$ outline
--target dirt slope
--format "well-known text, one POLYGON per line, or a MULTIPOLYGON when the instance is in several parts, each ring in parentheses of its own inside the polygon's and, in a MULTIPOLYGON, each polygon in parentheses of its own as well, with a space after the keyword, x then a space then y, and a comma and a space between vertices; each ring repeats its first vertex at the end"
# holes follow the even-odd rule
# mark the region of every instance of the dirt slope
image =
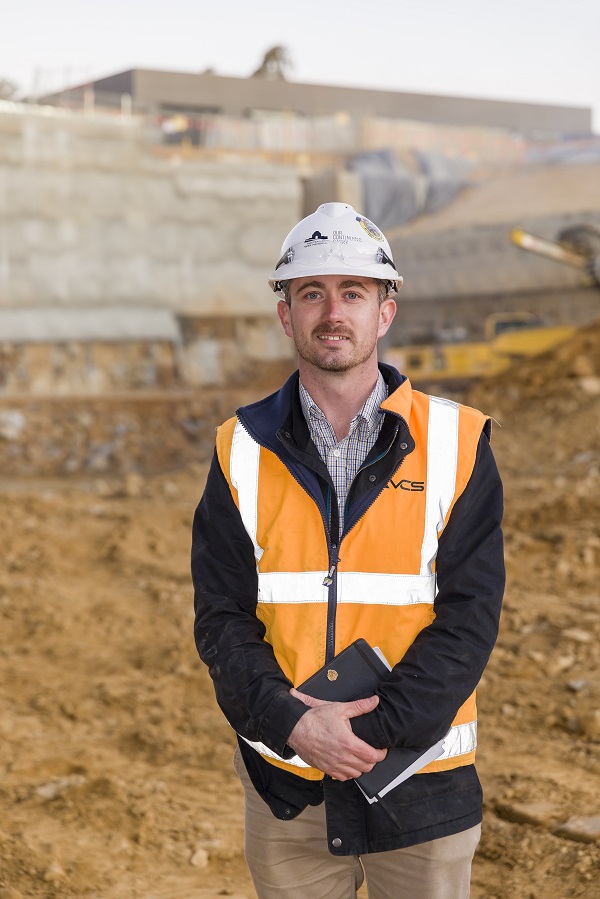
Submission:
POLYGON ((480 770, 486 790, 487 824, 474 876, 477 897, 600 897, 600 818, 597 801, 600 790, 600 597, 598 587, 600 560, 600 328, 598 321, 551 354, 525 363, 474 392, 469 401, 494 416, 502 427, 494 427, 493 443, 506 485, 506 548, 508 584, 499 642, 480 690, 481 734, 480 770), (566 821, 579 817, 587 820, 570 822, 566 834, 560 831, 566 821))
POLYGON ((490 225, 548 216, 592 213, 600 208, 600 164, 591 163, 562 165, 542 164, 519 165, 480 171, 469 187, 460 193, 452 203, 430 215, 421 216, 387 234, 388 238, 404 235, 428 234, 455 228, 490 225))

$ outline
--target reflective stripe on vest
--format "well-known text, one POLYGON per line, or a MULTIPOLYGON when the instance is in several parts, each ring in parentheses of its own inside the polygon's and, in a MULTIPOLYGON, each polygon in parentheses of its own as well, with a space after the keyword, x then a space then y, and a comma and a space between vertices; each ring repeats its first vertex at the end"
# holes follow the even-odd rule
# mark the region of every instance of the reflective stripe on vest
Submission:
MULTIPOLYGON (((438 534, 442 529, 455 492, 458 449, 458 406, 455 402, 435 397, 429 397, 426 514, 419 574, 390 574, 371 572, 338 572, 337 602, 373 604, 373 595, 385 596, 384 605, 408 605, 418 603, 433 604, 436 591, 433 567, 437 552, 438 534)), ((258 506, 258 482, 260 455, 260 447, 239 421, 235 424, 230 461, 230 474, 232 483, 238 492, 240 516, 253 544, 257 566, 264 553, 257 540, 258 506)), ((259 573, 259 601, 266 603, 328 602, 328 590, 322 584, 328 572, 324 571, 259 573)))
MULTIPOLYGON (((378 605, 406 605, 420 603, 432 604, 435 597, 435 575, 411 575, 363 572, 337 572, 337 603, 374 604, 373 596, 382 597, 377 599, 378 605)), ((275 572, 259 573, 259 601, 267 604, 280 602, 291 603, 328 603, 328 587, 323 584, 327 571, 308 571, 306 572, 275 572)))
POLYGON ((243 524, 253 543, 256 561, 260 562, 263 552, 256 539, 258 509, 257 505, 258 495, 258 480, 260 449, 260 445, 254 441, 238 420, 234 432, 231 450, 230 467, 231 480, 238 492, 239 502, 239 509, 243 524))
MULTIPOLYGON (((477 746, 477 722, 473 721, 465 724, 452 726, 444 740, 444 746, 443 753, 435 760, 439 762, 466 754, 475 750, 477 746)), ((262 755, 280 762, 300 768, 308 768, 311 767, 297 755, 290 759, 284 759, 260 741, 256 742, 243 738, 245 742, 262 755)))
POLYGON ((455 492, 458 451, 458 406, 455 402, 430 396, 428 428, 426 515, 425 527, 421 555, 421 575, 431 574, 431 567, 437 553, 438 534, 442 529, 455 492))

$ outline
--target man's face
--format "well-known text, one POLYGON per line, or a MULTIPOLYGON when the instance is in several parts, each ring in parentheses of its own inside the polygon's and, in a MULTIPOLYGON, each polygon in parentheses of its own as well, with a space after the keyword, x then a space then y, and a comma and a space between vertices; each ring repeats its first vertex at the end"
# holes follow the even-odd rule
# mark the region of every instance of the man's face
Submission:
POLYGON ((290 284, 291 301, 289 305, 282 299, 278 304, 278 313, 286 334, 293 339, 302 362, 323 371, 344 372, 377 358, 377 339, 387 332, 396 311, 396 303, 388 298, 380 305, 378 301, 378 287, 375 279, 330 275, 293 279, 290 284))

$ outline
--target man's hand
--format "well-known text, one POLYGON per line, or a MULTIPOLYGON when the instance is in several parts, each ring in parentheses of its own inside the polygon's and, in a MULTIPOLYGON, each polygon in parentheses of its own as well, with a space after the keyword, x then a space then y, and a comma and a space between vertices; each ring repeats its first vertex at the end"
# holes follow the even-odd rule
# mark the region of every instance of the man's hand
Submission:
POLYGON ((379 698, 375 696, 350 702, 328 702, 314 698, 293 689, 289 692, 311 708, 297 721, 288 739, 287 743, 303 761, 340 781, 351 779, 370 771, 376 763, 383 760, 388 752, 384 749, 375 749, 354 735, 351 728, 350 719, 372 711, 378 704, 379 698))

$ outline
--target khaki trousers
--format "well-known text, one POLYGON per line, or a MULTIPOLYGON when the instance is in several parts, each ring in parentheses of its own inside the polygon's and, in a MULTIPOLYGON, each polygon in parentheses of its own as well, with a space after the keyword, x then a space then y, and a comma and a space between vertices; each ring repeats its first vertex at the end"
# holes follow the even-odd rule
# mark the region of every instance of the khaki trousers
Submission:
POLYGON ((245 855, 259 899, 356 899, 358 889, 366 878, 369 899, 469 899, 471 864, 480 837, 481 825, 460 833, 403 849, 363 855, 339 857, 328 853, 324 805, 307 807, 295 820, 283 822, 274 817, 251 783, 240 754, 236 748, 233 764, 245 790, 245 855))

